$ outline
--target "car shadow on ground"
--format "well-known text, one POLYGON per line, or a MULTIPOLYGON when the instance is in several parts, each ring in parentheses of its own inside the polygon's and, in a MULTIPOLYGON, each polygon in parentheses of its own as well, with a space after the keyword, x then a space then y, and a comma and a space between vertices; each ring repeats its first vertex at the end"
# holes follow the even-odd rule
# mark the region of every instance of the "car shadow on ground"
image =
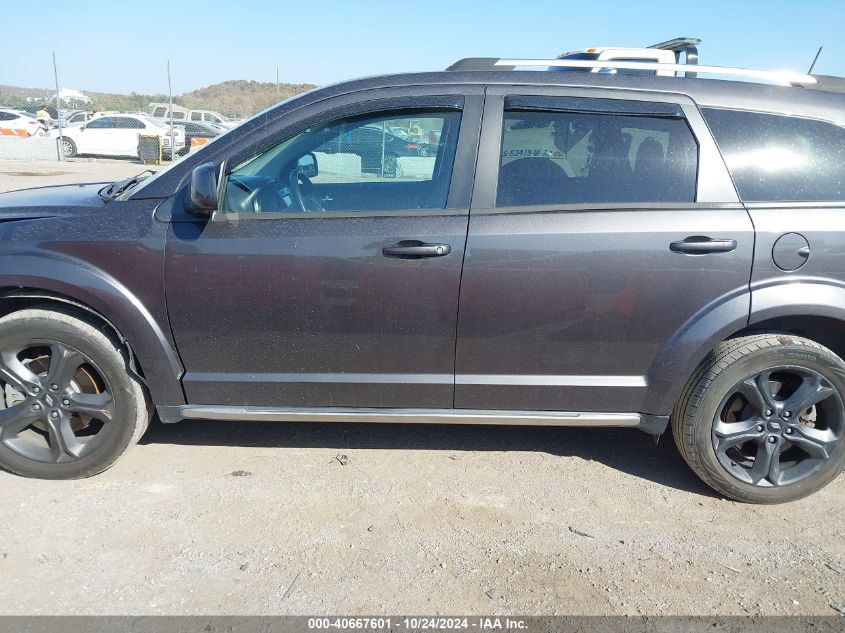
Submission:
POLYGON ((155 418, 140 444, 160 443, 181 445, 298 448, 328 448, 340 450, 371 449, 431 450, 448 452, 473 451, 523 451, 540 452, 555 456, 573 456, 602 463, 609 467, 658 484, 710 497, 717 495, 694 475, 678 453, 670 432, 664 433, 656 447, 652 437, 635 429, 501 426, 401 424, 230 422, 183 421, 172 425, 162 424, 155 418))

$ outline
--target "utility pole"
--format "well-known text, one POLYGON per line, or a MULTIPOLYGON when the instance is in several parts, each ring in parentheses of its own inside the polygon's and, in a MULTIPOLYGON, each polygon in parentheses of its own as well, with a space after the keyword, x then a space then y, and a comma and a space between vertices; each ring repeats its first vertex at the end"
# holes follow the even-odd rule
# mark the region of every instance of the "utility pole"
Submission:
POLYGON ((55 99, 56 103, 57 120, 59 132, 59 160, 63 162, 64 156, 64 152, 63 133, 60 106, 60 93, 57 70, 55 51, 52 54, 54 70, 54 75, 56 90, 56 95, 55 99))
POLYGON ((175 141, 173 125, 173 105, 171 81, 170 62, 168 58, 167 63, 168 93, 169 99, 170 136, 171 156, 171 163, 175 157, 175 141))
POLYGON ((279 74, 279 69, 277 65, 276 70, 276 79, 277 97, 280 97, 280 93, 279 74))

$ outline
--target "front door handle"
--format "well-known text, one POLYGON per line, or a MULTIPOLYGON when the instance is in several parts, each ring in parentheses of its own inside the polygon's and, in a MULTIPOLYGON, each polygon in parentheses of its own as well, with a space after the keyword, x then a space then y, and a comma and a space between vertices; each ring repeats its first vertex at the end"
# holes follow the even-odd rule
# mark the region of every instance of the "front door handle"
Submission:
POLYGON ((418 240, 403 240, 394 245, 383 247, 382 252, 384 256, 406 259, 416 259, 447 256, 451 253, 451 247, 447 244, 435 244, 425 243, 418 240))
POLYGON ((737 241, 733 239, 714 239, 704 236, 692 236, 680 241, 675 241, 670 244, 670 250, 674 252, 693 255, 699 255, 713 253, 721 253, 733 251, 737 248, 737 241))

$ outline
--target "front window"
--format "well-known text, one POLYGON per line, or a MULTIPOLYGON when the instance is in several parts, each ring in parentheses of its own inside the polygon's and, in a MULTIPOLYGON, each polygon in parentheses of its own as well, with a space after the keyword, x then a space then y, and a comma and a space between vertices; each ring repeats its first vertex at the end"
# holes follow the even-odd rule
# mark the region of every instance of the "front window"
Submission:
POLYGON ((404 111, 342 119, 312 127, 235 166, 226 176, 225 194, 220 209, 241 213, 294 212, 388 211, 445 208, 457 143, 460 113, 455 111, 404 111))
POLYGON ((115 128, 116 126, 114 117, 99 117, 89 122, 86 126, 87 129, 102 129, 115 128))

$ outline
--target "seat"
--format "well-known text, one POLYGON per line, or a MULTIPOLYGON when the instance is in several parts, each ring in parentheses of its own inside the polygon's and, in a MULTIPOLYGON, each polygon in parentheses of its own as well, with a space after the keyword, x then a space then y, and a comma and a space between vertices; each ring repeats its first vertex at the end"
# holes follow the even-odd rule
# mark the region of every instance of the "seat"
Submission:
POLYGON ((500 167, 496 207, 540 205, 572 202, 571 190, 572 180, 559 165, 549 158, 520 158, 500 167))
POLYGON ((672 192, 674 183, 669 183, 669 171, 662 144, 653 138, 649 137, 641 142, 637 150, 634 174, 637 185, 637 191, 642 201, 660 201, 674 198, 672 192))

